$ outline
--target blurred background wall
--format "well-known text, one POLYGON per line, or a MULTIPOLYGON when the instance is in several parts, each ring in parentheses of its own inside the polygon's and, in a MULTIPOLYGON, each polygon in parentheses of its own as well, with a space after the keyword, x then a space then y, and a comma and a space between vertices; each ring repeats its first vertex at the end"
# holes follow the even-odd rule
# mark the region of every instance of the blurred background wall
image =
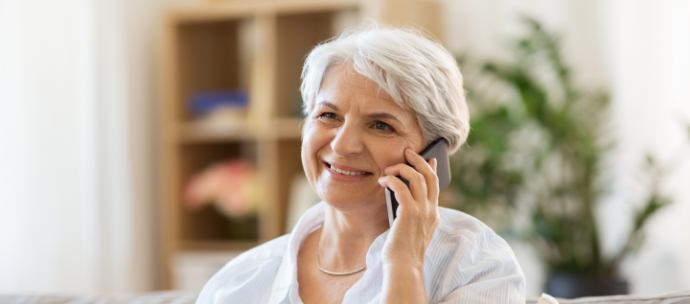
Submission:
MULTIPOLYGON (((157 219, 153 206, 155 169, 152 163, 163 151, 156 151, 151 138, 155 130, 156 68, 160 20, 163 9, 172 1, 16 0, 0 0, 0 241, 0 292, 125 292, 149 290, 153 285, 154 227, 157 219)), ((577 68, 576 79, 583 83, 610 88, 613 99, 613 126, 619 142, 612 161, 616 195, 602 206, 599 220, 605 228, 604 247, 610 249, 620 245, 622 233, 628 228, 627 199, 637 194, 630 172, 638 166, 638 160, 648 149, 663 159, 685 139, 678 119, 690 119, 690 3, 681 0, 643 1, 572 1, 444 0, 445 41, 450 50, 500 57, 506 55, 505 37, 516 33, 519 14, 528 13, 563 34, 566 57, 577 68)), ((628 261, 624 270, 631 280, 633 293, 655 293, 690 288, 690 220, 690 164, 685 163, 665 184, 677 202, 659 213, 648 229, 648 242, 639 255, 628 261)), ((529 295, 539 294, 543 278, 539 263, 526 245, 515 243, 515 248, 528 277, 529 295)))
POLYGON ((0 262, 0 292, 119 292, 144 290, 151 287, 152 215, 152 146, 150 142, 154 100, 154 71, 156 31, 161 10, 160 3, 155 1, 92 1, 88 0, 46 1, 1 0, 0 6, 0 124, 2 129, 0 155, 0 262))

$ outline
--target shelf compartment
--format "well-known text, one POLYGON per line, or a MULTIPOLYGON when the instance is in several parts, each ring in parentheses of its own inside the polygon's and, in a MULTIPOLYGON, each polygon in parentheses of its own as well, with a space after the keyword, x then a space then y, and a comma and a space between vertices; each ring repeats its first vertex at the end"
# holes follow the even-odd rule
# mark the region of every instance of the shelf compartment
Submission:
POLYGON ((308 52, 317 44, 333 36, 337 12, 331 11, 321 11, 319 12, 284 14, 276 16, 276 78, 276 95, 277 101, 273 103, 275 107, 272 114, 276 117, 301 117, 301 112, 300 77, 302 66, 308 52))
POLYGON ((211 242, 222 242, 239 241, 254 242, 259 239, 260 215, 253 215, 248 218, 231 218, 226 216, 213 206, 209 205, 193 210, 185 205, 184 193, 189 182, 195 175, 214 164, 230 160, 244 160, 252 164, 256 164, 256 142, 226 142, 224 143, 201 143, 178 146, 178 157, 185 160, 179 162, 179 180, 181 184, 177 187, 179 193, 175 206, 180 229, 178 239, 180 244, 211 242))
POLYGON ((189 109, 188 104, 192 98, 198 94, 233 91, 248 92, 248 81, 245 51, 241 47, 242 31, 246 30, 249 20, 241 19, 224 20, 177 24, 174 37, 178 54, 176 89, 179 100, 175 101, 178 105, 179 120, 187 121, 193 119, 194 115, 189 109))
POLYGON ((301 141, 298 137, 291 139, 280 139, 273 142, 274 154, 275 152, 273 167, 275 174, 272 178, 272 184, 275 191, 272 191, 273 209, 266 211, 274 212, 277 216, 273 217, 277 220, 269 224, 269 229, 277 235, 286 234, 285 228, 287 219, 285 215, 287 214, 292 189, 291 189, 295 176, 303 176, 304 174, 302 167, 301 156, 301 141))

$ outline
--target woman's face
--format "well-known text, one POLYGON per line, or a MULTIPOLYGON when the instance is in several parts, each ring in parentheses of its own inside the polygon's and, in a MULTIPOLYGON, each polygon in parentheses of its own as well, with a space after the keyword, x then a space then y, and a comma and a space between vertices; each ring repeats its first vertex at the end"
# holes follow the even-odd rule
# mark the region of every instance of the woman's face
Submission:
POLYGON ((408 147, 418 152, 423 148, 423 136, 415 115, 411 110, 401 109, 389 95, 372 81, 357 73, 348 64, 339 64, 330 68, 325 75, 312 112, 305 121, 301 154, 302 162, 307 178, 322 200, 340 209, 352 209, 360 206, 380 203, 382 207, 385 200, 384 191, 377 181, 387 167, 404 161, 404 149, 408 147))

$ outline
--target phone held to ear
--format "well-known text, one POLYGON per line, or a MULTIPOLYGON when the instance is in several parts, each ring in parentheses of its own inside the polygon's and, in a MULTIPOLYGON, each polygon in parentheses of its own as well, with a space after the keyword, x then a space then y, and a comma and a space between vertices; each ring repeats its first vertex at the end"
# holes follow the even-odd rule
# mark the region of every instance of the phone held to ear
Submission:
MULTIPOLYGON (((431 143, 419 153, 427 162, 434 158, 437 160, 437 171, 436 171, 438 178, 440 191, 448 187, 451 179, 449 158, 448 151, 448 144, 446 140, 442 138, 438 138, 431 143)), ((394 193, 390 188, 386 187, 385 192, 389 223, 391 228, 396 217, 397 213, 397 209, 399 205, 395 197, 394 193)), ((407 184, 410 184, 403 178, 399 177, 407 184)))

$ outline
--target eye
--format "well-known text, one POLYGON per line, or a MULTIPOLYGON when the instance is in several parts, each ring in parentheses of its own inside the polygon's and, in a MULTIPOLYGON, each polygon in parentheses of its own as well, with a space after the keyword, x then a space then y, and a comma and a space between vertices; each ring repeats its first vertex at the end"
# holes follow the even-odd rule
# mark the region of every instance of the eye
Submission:
POLYGON ((335 113, 331 112, 322 112, 316 116, 316 118, 322 121, 330 121, 337 120, 337 116, 335 113))
POLYGON ((395 132, 395 129, 388 124, 384 122, 380 121, 375 121, 372 125, 373 128, 379 131, 381 131, 385 133, 391 133, 395 132))

